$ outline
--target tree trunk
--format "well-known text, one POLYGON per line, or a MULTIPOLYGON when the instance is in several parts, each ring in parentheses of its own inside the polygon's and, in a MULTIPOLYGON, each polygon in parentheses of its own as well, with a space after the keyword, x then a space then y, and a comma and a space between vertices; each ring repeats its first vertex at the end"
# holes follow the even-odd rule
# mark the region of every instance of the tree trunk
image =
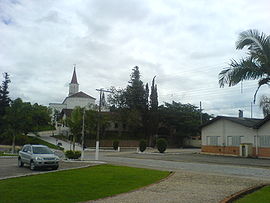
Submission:
POLYGON ((73 135, 73 151, 75 151, 75 135, 73 135))
POLYGON ((12 146, 12 154, 16 153, 15 152, 15 138, 16 134, 14 133, 13 133, 12 146))

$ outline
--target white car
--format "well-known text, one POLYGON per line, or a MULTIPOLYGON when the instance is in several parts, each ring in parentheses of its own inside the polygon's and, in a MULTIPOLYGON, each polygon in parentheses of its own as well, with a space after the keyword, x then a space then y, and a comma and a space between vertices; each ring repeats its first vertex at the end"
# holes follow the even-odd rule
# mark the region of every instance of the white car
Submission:
POLYGON ((59 165, 59 157, 56 155, 54 153, 50 148, 44 145, 34 145, 26 144, 28 145, 24 145, 21 151, 19 151, 18 162, 18 166, 23 168, 24 164, 29 164, 31 170, 35 170, 37 168, 42 168, 46 167, 47 168, 51 168, 55 170, 58 169, 59 165))

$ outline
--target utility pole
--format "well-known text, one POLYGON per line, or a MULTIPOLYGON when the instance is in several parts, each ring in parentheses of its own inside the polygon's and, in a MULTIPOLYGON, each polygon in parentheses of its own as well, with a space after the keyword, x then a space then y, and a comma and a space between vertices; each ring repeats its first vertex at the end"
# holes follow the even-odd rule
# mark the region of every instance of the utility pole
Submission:
POLYGON ((251 102, 251 119, 253 116, 253 105, 252 107, 253 103, 252 105, 253 102, 251 102))
POLYGON ((98 115, 97 130, 96 145, 95 160, 98 160, 99 158, 99 148, 100 132, 100 125, 101 109, 101 104, 102 94, 105 92, 113 93, 111 92, 113 91, 105 90, 102 88, 98 89, 95 90, 100 92, 100 98, 99 102, 98 115))
POLYGON ((200 121, 202 125, 202 102, 200 100, 200 121))
POLYGON ((82 144, 81 160, 84 160, 84 137, 85 133, 84 132, 85 118, 85 107, 83 110, 82 125, 82 140, 81 144, 82 142, 81 146, 82 144))

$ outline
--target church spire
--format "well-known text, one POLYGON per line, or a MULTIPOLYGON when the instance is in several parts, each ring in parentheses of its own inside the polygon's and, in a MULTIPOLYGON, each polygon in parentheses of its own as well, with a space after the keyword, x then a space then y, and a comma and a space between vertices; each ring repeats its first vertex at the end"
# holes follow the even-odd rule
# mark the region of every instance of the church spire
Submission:
POLYGON ((77 80, 76 71, 76 64, 74 64, 74 69, 72 78, 71 83, 72 84, 78 84, 77 80))
POLYGON ((78 92, 79 90, 79 85, 77 81, 76 70, 76 66, 74 63, 74 68, 73 75, 71 81, 69 85, 69 96, 70 96, 78 92))

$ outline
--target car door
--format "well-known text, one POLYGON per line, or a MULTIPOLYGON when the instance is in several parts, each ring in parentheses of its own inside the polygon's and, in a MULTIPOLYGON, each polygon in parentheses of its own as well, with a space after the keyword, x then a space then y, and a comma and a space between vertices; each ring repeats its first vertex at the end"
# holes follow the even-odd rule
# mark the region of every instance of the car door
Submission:
POLYGON ((24 155, 23 162, 29 164, 32 156, 32 153, 31 146, 27 146, 23 151, 23 157, 24 155))
POLYGON ((24 147, 21 152, 20 154, 22 162, 25 163, 26 163, 27 157, 27 152, 29 148, 29 146, 24 146, 24 147))
POLYGON ((25 164, 26 163, 30 164, 30 160, 32 159, 32 147, 30 146, 28 146, 25 156, 26 160, 25 164))

